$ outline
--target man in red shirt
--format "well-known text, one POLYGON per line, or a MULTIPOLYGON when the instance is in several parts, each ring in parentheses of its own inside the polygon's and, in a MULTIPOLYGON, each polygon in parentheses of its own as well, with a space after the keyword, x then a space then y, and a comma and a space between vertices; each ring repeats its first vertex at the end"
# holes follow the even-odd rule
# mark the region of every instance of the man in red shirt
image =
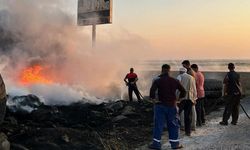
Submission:
POLYGON ((133 100, 133 94, 132 96, 133 90, 139 102, 141 101, 141 99, 139 91, 137 87, 136 82, 138 81, 138 77, 136 73, 134 73, 134 69, 132 68, 130 68, 130 73, 129 73, 125 76, 124 81, 128 87, 129 99, 130 102, 134 101, 133 100))
POLYGON ((201 126, 203 124, 204 126, 205 122, 205 114, 204 101, 205 97, 204 84, 204 79, 205 81, 204 75, 200 72, 197 64, 192 64, 191 67, 194 71, 195 73, 196 87, 197 91, 197 95, 198 99, 196 101, 197 103, 196 104, 197 120, 197 126, 201 126))

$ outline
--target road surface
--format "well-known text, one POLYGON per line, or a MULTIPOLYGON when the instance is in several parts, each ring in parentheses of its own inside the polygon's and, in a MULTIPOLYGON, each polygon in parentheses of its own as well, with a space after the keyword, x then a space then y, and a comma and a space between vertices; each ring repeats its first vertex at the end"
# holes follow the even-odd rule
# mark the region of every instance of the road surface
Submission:
MULTIPOLYGON (((236 126, 234 125, 229 124, 228 126, 223 126, 219 125, 220 120, 221 121, 224 108, 221 108, 217 111, 213 112, 209 115, 207 117, 207 122, 205 126, 199 127, 196 128, 196 131, 192 132, 192 133, 191 137, 186 137, 182 131, 180 137, 181 143, 184 147, 183 150, 239 150, 250 150, 250 119, 248 119, 240 107, 240 115, 238 123, 236 126)), ((163 138, 163 142, 162 149, 165 150, 171 149, 169 144, 168 141, 168 137, 167 133, 164 133, 163 138)), ((247 98, 243 99, 241 103, 247 111, 250 116, 250 97, 247 98)), ((137 150, 147 150, 147 145, 145 145, 141 147, 136 149, 137 150)), ((231 122, 231 118, 230 117, 229 123, 231 122)))

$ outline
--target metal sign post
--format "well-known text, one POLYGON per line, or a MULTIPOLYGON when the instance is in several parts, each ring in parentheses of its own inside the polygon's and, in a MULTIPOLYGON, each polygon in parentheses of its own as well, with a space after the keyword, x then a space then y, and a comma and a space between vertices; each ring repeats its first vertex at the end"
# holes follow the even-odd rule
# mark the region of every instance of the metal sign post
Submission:
POLYGON ((92 47, 94 48, 96 44, 96 24, 93 24, 92 27, 92 47))
POLYGON ((77 18, 77 22, 79 26, 86 26, 91 25, 92 27, 92 47, 95 47, 96 41, 96 25, 103 24, 108 24, 112 23, 112 0, 78 0, 78 7, 77 18))

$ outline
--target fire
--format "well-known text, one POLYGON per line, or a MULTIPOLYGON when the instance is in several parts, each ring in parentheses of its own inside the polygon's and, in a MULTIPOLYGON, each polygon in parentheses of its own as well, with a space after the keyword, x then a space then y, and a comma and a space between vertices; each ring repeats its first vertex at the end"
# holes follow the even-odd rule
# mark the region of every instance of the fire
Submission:
POLYGON ((21 73, 20 83, 23 84, 27 85, 28 84, 37 84, 35 83, 49 84, 53 82, 53 81, 46 76, 45 77, 43 73, 42 73, 44 69, 43 67, 39 65, 35 65, 35 66, 30 67, 23 70, 21 73))

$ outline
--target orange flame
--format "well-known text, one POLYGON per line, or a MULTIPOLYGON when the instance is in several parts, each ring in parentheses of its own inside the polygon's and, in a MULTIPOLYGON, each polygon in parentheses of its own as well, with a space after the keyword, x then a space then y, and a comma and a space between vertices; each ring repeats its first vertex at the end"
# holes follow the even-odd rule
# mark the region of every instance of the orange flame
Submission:
POLYGON ((34 66, 33 66, 23 70, 21 73, 20 83, 23 84, 27 85, 28 84, 34 84, 39 83, 48 84, 52 83, 52 80, 48 79, 48 77, 45 77, 42 73, 42 72, 44 69, 42 66, 36 65, 34 66))

